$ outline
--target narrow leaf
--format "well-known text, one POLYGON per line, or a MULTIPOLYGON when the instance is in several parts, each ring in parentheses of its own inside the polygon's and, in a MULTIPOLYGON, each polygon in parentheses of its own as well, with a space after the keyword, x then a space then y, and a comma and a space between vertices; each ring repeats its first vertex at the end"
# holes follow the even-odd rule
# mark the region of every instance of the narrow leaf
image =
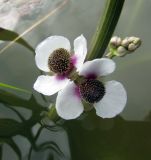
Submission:
MULTIPOLYGON (((2 28, 0 28, 0 40, 5 41, 14 41, 14 39, 15 39, 20 36, 19 35, 19 34, 9 30, 2 28)), ((27 48, 33 52, 34 52, 34 48, 33 50, 32 46, 31 46, 22 38, 20 38, 16 41, 16 42, 22 45, 27 48)))
POLYGON ((31 92, 25 89, 24 89, 10 85, 4 83, 0 83, 0 87, 11 89, 13 90, 22 92, 31 94, 31 92))
POLYGON ((23 99, 13 94, 6 91, 0 90, 0 102, 3 103, 13 106, 20 107, 22 107, 33 110, 38 110, 40 111, 45 110, 47 109, 43 106, 37 103, 37 102, 33 96, 30 96, 32 97, 28 100, 23 99))

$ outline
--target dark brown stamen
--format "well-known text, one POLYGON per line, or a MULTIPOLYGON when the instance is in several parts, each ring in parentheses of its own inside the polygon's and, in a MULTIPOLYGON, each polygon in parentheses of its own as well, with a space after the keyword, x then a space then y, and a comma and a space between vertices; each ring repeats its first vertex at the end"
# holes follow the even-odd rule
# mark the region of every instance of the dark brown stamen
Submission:
POLYGON ((70 56, 69 52, 65 49, 64 48, 60 48, 55 50, 54 50, 52 54, 50 56, 48 61, 48 65, 49 69, 55 73, 62 74, 68 71, 70 67, 70 56))
POLYGON ((81 96, 86 102, 91 103, 95 103, 101 100, 105 94, 105 88, 102 82, 99 81, 95 79, 88 79, 90 80, 85 80, 84 82, 80 84, 79 89, 80 87, 80 92, 81 96))

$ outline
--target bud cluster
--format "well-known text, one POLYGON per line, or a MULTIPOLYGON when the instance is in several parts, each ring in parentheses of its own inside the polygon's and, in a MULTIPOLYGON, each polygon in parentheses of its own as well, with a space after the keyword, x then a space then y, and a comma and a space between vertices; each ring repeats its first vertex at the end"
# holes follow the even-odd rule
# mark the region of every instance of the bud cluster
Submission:
POLYGON ((137 37, 131 36, 133 37, 127 37, 123 39, 119 38, 121 37, 115 36, 113 37, 112 37, 109 44, 109 48, 110 52, 106 55, 107 57, 111 58, 115 56, 117 56, 121 57, 126 55, 127 54, 134 52, 141 44, 141 39, 137 37))

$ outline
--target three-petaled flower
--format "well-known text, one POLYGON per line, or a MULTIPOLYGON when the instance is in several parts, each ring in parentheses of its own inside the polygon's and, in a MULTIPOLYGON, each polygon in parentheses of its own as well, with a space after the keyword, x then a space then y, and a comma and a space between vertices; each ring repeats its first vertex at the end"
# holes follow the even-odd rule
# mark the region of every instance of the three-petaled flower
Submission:
POLYGON ((38 68, 46 72, 52 71, 56 73, 52 76, 45 75, 39 76, 34 85, 34 89, 39 92, 45 95, 51 95, 59 91, 56 101, 56 109, 59 116, 65 119, 74 119, 81 115, 84 110, 82 100, 92 104, 96 110, 96 114, 101 117, 106 118, 110 118, 115 116, 120 113, 124 109, 127 99, 127 95, 125 90, 123 86, 120 82, 114 81, 110 81, 103 83, 98 79, 111 73, 115 70, 115 64, 113 60, 106 58, 97 59, 90 61, 84 62, 87 52, 87 44, 86 40, 82 34, 74 40, 74 54, 70 54, 71 52, 70 42, 67 38, 60 36, 53 36, 49 37, 43 41, 37 46, 36 51, 36 55, 35 57, 38 68), (82 80, 77 82, 70 80, 70 74, 75 68, 81 78, 82 76, 82 80))

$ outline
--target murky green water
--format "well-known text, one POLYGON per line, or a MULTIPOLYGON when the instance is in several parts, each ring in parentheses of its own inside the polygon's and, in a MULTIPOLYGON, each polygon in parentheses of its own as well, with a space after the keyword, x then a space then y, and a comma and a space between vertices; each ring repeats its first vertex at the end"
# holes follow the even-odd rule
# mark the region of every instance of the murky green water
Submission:
MULTIPOLYGON (((132 35, 141 37, 143 44, 133 55, 115 59, 117 66, 117 70, 107 78, 117 80, 123 83, 128 93, 128 100, 127 105, 123 112, 115 118, 111 119, 102 119, 96 116, 95 111, 84 114, 76 120, 68 121, 59 120, 57 126, 49 122, 47 128, 42 128, 37 122, 40 120, 35 117, 39 112, 36 108, 36 102, 31 101, 35 107, 32 111, 29 104, 29 108, 21 106, 19 102, 14 101, 14 105, 10 106, 2 102, 0 104, 0 158, 3 160, 18 160, 17 154, 21 156, 23 160, 31 159, 32 160, 67 160, 71 159, 76 160, 147 160, 151 159, 151 118, 150 114, 151 108, 151 103, 150 94, 151 96, 150 83, 151 79, 150 72, 150 64, 151 60, 150 49, 150 25, 151 27, 150 13, 151 1, 147 0, 126 0, 122 13, 114 34, 123 37, 132 35), (10 108, 15 108, 18 112, 18 114, 10 108)), ((99 17, 103 12, 105 1, 95 0, 46 0, 39 4, 39 0, 32 10, 27 9, 28 13, 20 11, 22 5, 21 1, 11 2, 15 4, 8 7, 16 9, 16 16, 18 21, 15 28, 7 28, 21 34, 28 30, 28 32, 22 37, 34 48, 42 40, 51 35, 63 35, 69 38, 72 42, 76 37, 82 33, 86 37, 89 43, 94 32, 99 17), (46 15, 51 14, 45 21, 35 27, 30 28, 46 15), (60 8, 63 1, 64 5, 60 8)), ((47 102, 37 93, 32 88, 33 84, 40 73, 35 64, 33 52, 19 44, 15 43, 0 54, 0 82, 24 88, 34 93, 37 102, 43 106, 49 106, 50 102, 55 102, 55 96, 47 97, 47 102)), ((31 95, 11 91, 12 93, 24 99, 26 104, 31 95)), ((0 6, 0 17, 2 12, 8 13, 8 9, 0 6)), ((0 49, 3 49, 10 42, 4 42, 0 44, 0 49)), ((0 2, 2 4, 8 5, 8 2, 0 2)))

